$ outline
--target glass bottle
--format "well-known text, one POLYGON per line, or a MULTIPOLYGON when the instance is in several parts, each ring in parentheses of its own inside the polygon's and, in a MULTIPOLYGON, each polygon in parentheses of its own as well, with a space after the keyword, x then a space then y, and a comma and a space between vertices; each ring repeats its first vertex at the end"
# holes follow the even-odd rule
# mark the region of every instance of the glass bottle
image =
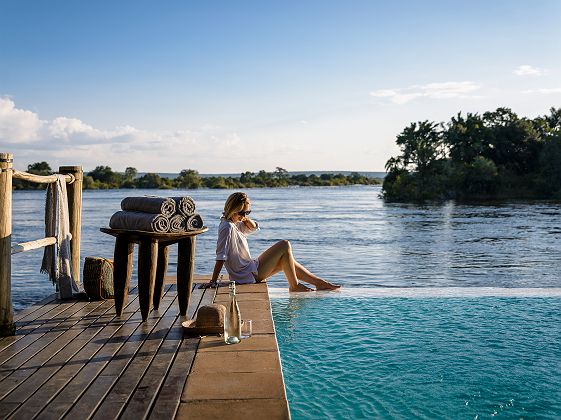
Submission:
POLYGON ((230 304, 226 312, 224 323, 224 339, 227 344, 238 344, 241 340, 241 319, 239 307, 236 300, 235 293, 235 282, 231 281, 229 285, 230 304))

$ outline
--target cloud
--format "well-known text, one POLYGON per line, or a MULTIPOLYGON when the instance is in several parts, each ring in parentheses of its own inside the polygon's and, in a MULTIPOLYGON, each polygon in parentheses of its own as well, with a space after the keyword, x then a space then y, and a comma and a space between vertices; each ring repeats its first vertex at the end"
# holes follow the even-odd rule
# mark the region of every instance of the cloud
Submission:
POLYGON ((472 81, 462 81, 460 82, 449 82, 431 83, 423 85, 414 85, 406 88, 394 89, 384 89, 370 92, 370 96, 389 99, 392 103, 403 104, 418 98, 445 99, 454 98, 465 98, 476 97, 470 93, 480 89, 481 86, 472 81))
POLYGON ((169 131, 144 131, 128 125, 120 126, 107 130, 94 127, 77 118, 59 117, 49 120, 41 120, 37 114, 31 111, 17 108, 15 103, 10 97, 0 97, 0 142, 2 151, 13 152, 19 165, 46 160, 55 168, 60 165, 69 164, 79 164, 88 169, 100 165, 108 165, 119 171, 128 166, 134 166, 143 171, 173 171, 188 167, 198 169, 199 162, 214 163, 219 166, 221 161, 227 162, 232 159, 241 159, 250 155, 241 147, 241 140, 238 135, 217 126, 204 126, 196 129, 169 131))
POLYGON ((529 65, 521 65, 514 69, 513 72, 514 74, 520 76, 541 76, 545 74, 546 70, 536 67, 529 65))
POLYGON ((15 108, 15 104, 9 97, 0 97, 0 139, 6 142, 11 142, 26 143, 37 139, 38 134, 45 122, 40 120, 36 114, 30 111, 15 108))
POLYGON ((561 93, 561 87, 559 88, 543 88, 526 90, 521 93, 530 94, 541 94, 545 95, 552 94, 561 93))

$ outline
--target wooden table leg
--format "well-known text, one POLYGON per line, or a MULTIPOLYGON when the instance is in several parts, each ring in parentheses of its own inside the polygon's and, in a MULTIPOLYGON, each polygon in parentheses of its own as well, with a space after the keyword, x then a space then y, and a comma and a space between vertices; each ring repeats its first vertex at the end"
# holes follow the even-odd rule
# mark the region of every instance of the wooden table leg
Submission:
POLYGON ((180 311, 180 315, 184 316, 186 315, 192 289, 195 253, 196 237, 194 236, 183 239, 178 242, 178 252, 177 275, 177 287, 178 299, 180 311))
POLYGON ((150 238, 143 238, 139 244, 138 267, 138 280, 139 302, 143 321, 147 320, 153 298, 153 294, 156 271, 158 255, 158 241, 150 238))
POLYGON ((155 281, 153 299, 153 308, 158 311, 161 300, 163 294, 164 286, 164 278, 166 274, 168 265, 169 245, 164 245, 160 243, 158 247, 158 253, 156 274, 155 281))
POLYGON ((130 242, 127 236, 120 235, 116 237, 114 253, 114 288, 115 308, 117 316, 121 316, 124 305, 127 301, 129 285, 132 271, 132 263, 134 244, 130 242))

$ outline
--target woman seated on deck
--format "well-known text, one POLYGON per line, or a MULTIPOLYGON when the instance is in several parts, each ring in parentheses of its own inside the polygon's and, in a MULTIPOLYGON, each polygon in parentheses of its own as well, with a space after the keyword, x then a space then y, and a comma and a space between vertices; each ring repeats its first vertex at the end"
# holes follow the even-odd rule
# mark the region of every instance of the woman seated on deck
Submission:
POLYGON ((247 240, 247 236, 259 229, 258 224, 248 217, 251 212, 249 199, 245 193, 237 192, 230 195, 226 201, 222 218, 218 230, 218 235, 215 265, 212 276, 211 281, 202 287, 212 287, 216 285, 221 269, 225 265, 231 279, 238 284, 244 284, 260 282, 277 273, 283 271, 288 281, 290 292, 306 292, 314 290, 298 281, 303 281, 315 286, 317 290, 335 290, 341 286, 330 283, 313 274, 294 259, 290 242, 286 240, 281 240, 266 250, 256 259, 251 258, 247 240))

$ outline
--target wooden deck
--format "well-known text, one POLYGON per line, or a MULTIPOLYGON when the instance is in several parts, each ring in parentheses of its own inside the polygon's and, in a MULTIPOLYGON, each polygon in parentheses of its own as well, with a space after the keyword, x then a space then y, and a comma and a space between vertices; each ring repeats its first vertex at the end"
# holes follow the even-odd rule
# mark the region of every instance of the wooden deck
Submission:
MULTIPOLYGON (((167 284, 159 311, 152 311, 146 323, 142 323, 137 290, 131 290, 128 302, 120 318, 116 317, 113 300, 88 302, 84 301, 58 301, 52 296, 33 306, 16 314, 17 331, 15 336, 0 339, 0 418, 27 419, 90 419, 134 418, 177 419, 249 418, 286 419, 290 417, 266 284, 237 286, 238 299, 242 317, 253 320, 254 336, 237 345, 225 345, 220 337, 184 338, 179 312, 175 284, 167 284)), ((227 288, 205 290, 194 289, 188 309, 188 317, 192 317, 199 305, 228 302, 227 288)))

